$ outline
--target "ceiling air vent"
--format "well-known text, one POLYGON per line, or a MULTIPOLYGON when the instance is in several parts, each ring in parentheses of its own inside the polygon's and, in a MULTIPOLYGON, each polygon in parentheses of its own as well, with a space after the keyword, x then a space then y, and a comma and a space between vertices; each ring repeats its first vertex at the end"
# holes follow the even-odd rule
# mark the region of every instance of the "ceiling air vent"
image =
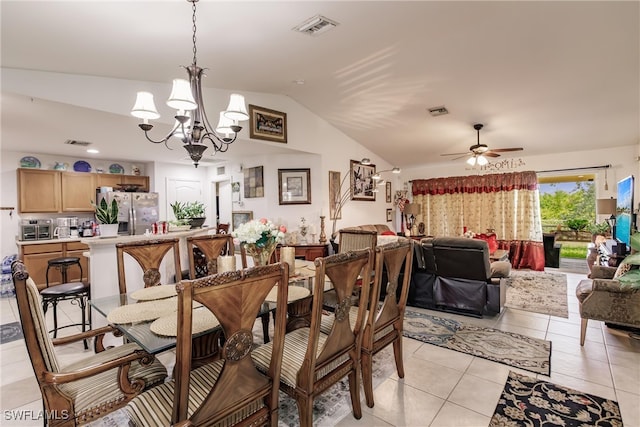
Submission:
POLYGON ((92 144, 91 142, 75 140, 66 140, 65 143, 66 144, 72 145, 83 146, 85 147, 90 145, 92 144))
POLYGON ((226 171, 226 170, 225 166, 221 166, 217 168, 217 175, 225 175, 226 171))
POLYGON ((440 107, 435 107, 427 109, 432 116, 436 116, 445 115, 449 113, 445 106, 438 106, 440 107))
POLYGON ((297 26, 292 29, 296 31, 313 36, 316 36, 326 32, 331 29, 337 27, 338 23, 320 15, 316 15, 297 26))

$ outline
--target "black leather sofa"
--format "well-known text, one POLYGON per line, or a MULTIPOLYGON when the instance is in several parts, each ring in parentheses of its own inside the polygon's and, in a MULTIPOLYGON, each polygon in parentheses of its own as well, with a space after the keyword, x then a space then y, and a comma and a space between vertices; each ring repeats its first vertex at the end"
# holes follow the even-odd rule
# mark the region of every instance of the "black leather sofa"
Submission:
POLYGON ((426 238, 414 247, 414 262, 407 304, 411 306, 439 310, 452 311, 480 317, 484 314, 497 314, 502 310, 506 296, 506 279, 510 273, 510 264, 505 261, 490 262, 488 245, 486 241, 461 237, 443 237, 441 238, 426 238))

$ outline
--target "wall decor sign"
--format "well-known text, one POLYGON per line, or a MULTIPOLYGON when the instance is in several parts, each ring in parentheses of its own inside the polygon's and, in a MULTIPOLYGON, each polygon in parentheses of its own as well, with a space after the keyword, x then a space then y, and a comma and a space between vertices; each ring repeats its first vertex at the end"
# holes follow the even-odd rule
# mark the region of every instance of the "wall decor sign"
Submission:
POLYGON ((263 170, 263 166, 257 166, 259 167, 246 168, 244 171, 244 188, 245 198, 251 198, 264 197, 264 187, 263 170))
POLYGON ((286 113, 281 112, 262 107, 257 106, 249 104, 250 128, 250 138, 255 139, 260 139, 274 142, 287 143, 287 132, 286 113))
POLYGON ((385 184, 385 187, 386 203, 391 203, 392 199, 392 193, 391 186, 391 182, 387 181, 385 184))
POLYGON ((233 211, 232 214, 232 228, 235 229, 240 226, 240 225, 250 221, 253 219, 253 211, 233 211))
POLYGON ((279 205, 300 204, 311 204, 311 194, 310 173, 310 169, 278 169, 279 205))
POLYGON ((376 194, 374 191, 376 184, 372 177, 375 173, 376 168, 374 164, 365 165, 355 160, 351 160, 350 163, 351 200, 376 201, 376 194))

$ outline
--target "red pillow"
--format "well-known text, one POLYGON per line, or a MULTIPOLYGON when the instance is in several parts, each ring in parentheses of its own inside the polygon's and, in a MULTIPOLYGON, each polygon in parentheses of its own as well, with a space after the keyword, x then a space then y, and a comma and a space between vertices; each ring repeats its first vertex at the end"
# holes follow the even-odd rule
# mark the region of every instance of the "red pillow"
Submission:
POLYGON ((383 235, 390 235, 395 236, 396 234, 395 232, 388 230, 386 231, 384 231, 380 234, 383 235))

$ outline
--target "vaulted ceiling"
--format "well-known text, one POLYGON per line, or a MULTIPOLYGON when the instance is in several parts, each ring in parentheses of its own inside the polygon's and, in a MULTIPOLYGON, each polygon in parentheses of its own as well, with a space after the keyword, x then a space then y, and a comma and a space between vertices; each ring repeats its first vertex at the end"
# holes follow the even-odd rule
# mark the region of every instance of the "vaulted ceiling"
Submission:
MULTIPOLYGON (((523 156, 640 144, 640 3, 636 1, 511 1, 507 2, 463 1, 224 1, 200 0, 197 4, 197 62, 210 70, 203 84, 215 88, 286 95, 394 165, 405 166, 452 161, 442 153, 464 152, 477 141, 473 123, 484 123, 480 141, 491 148, 524 147, 523 156), (338 23, 337 27, 313 37, 291 29, 318 13, 338 23), (444 105, 450 114, 432 117, 426 109, 444 105)), ((1 1, 2 67, 166 83, 185 74, 178 66, 190 64, 192 58, 191 5, 184 0, 152 1, 1 1)), ((40 103, 41 125, 25 112, 30 101, 2 90, 2 149, 41 152, 52 151, 52 141, 70 140, 83 125, 73 119, 98 112, 49 102, 40 103)), ((111 141, 112 147, 138 155, 147 149, 141 134, 135 147, 118 133, 134 125, 126 110, 121 115, 100 115, 108 125, 100 136, 111 141)), ((246 149, 229 150, 228 156, 246 155, 246 149)), ((249 151, 260 144, 246 141, 249 151)), ((156 94, 156 103, 163 102, 164 94, 156 94)))

